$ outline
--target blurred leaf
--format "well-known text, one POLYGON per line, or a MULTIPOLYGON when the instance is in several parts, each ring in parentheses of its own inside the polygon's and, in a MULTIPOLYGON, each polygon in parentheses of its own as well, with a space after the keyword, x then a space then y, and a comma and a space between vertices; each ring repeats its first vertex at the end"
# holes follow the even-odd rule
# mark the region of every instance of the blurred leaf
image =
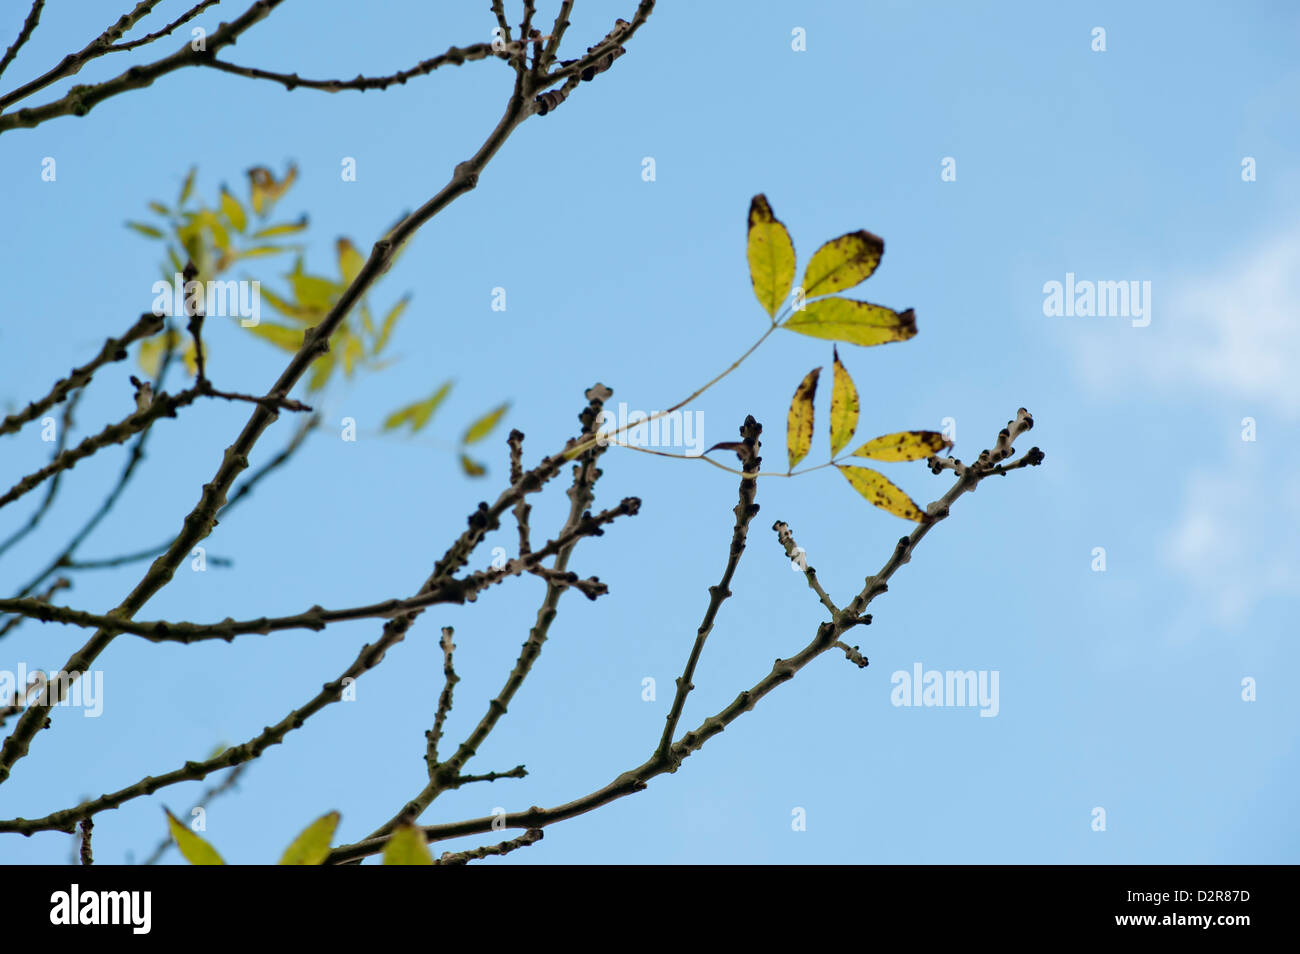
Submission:
POLYGON ((251 238, 257 239, 266 238, 287 234, 291 234, 303 231, 308 227, 308 216, 304 214, 298 222, 284 223, 267 227, 252 233, 251 238))
POLYGON ((863 230, 841 236, 826 243, 817 250, 807 264, 802 285, 806 299, 828 294, 855 286, 871 275, 878 265, 883 254, 884 241, 870 232, 863 230))
POLYGON ((418 432, 427 424, 436 408, 441 404, 451 390, 453 382, 448 379, 429 398, 412 403, 389 414, 383 424, 383 431, 397 429, 405 422, 410 421, 412 432, 418 432))
POLYGON ((859 493, 874 505, 904 519, 920 522, 924 521, 924 514, 908 495, 877 471, 866 467, 846 466, 837 464, 836 467, 859 493))
POLYGON ((137 362, 142 371, 150 378, 156 378, 159 372, 162 357, 169 345, 174 348, 179 341, 179 337, 174 329, 169 329, 163 334, 157 335, 142 341, 137 357, 137 362))
POLYGON ((334 370, 337 352, 332 350, 313 361, 311 375, 308 381, 308 392, 318 391, 326 385, 334 370))
MULTIPOLYGON (((185 365, 190 376, 197 376, 197 351, 195 343, 192 337, 190 337, 182 356, 185 365)), ((205 341, 204 346, 205 366, 210 353, 210 344, 205 341)))
POLYGON ((795 271, 795 254, 791 239, 784 225, 774 217, 765 195, 759 194, 752 198, 748 221, 747 256, 753 288, 756 296, 770 316, 774 316, 790 291, 795 271))
POLYGON ((265 167, 256 167, 247 171, 250 181, 252 205, 256 214, 261 216, 269 213, 274 204, 292 186, 297 176, 297 166, 291 164, 284 179, 277 181, 271 171, 265 167))
POLYGON ((365 259, 348 238, 339 238, 336 242, 336 249, 343 287, 350 285, 365 263, 365 259))
POLYGON ((460 463, 465 474, 471 477, 479 477, 484 476, 487 472, 485 467, 462 453, 460 456, 460 463))
POLYGON ((339 812, 330 812, 313 822, 297 836, 288 847, 279 861, 279 865, 321 865, 329 853, 331 842, 340 819, 339 812))
POLYGON ((184 181, 179 194, 178 207, 183 206, 192 193, 197 171, 197 167, 192 167, 189 171, 184 181))
POLYGON ((208 842, 179 821, 165 808, 170 833, 183 857, 194 865, 224 865, 223 859, 208 842))
POLYGON ((261 297, 277 312, 292 319, 302 321, 308 321, 312 319, 313 314, 282 298, 262 286, 259 290, 261 297))
POLYGON ((127 227, 147 237, 155 239, 160 239, 165 237, 163 232, 156 227, 145 224, 132 221, 126 221, 127 227))
POLYGON ((497 424, 509 408, 509 402, 503 404, 474 421, 465 432, 462 443, 468 445, 476 442, 487 436, 497 424))
POLYGON ((344 289, 327 279, 309 274, 302 270, 302 257, 296 260, 294 270, 287 276, 290 282, 299 306, 322 313, 327 312, 344 289))
POLYGON ((382 864, 387 865, 433 865, 433 860, 424 837, 418 828, 408 824, 395 828, 384 848, 382 864))
POLYGON ((236 257, 240 259, 244 259, 258 257, 290 251, 291 247, 283 246, 268 245, 264 246, 249 247, 239 251, 236 257))
POLYGON ((245 231, 247 223, 246 214, 242 205, 234 196, 229 193, 224 184, 221 189, 220 200, 221 210, 231 225, 236 231, 241 233, 245 231))
POLYGON ((377 356, 384 350, 398 321, 409 303, 410 296, 408 295, 399 300, 384 318, 378 337, 375 342, 372 355, 377 356))
POLYGON ((857 390, 851 377, 839 360, 837 350, 833 348, 833 378, 830 437, 832 458, 845 447, 851 439, 856 428, 859 414, 859 402, 857 390))
POLYGON ((343 345, 343 360, 345 376, 351 377, 356 363, 364 358, 364 351, 362 342, 358 337, 348 334, 345 339, 343 345))
POLYGON ((938 432, 918 430, 892 433, 872 439, 853 452, 852 456, 863 457, 888 462, 911 461, 928 458, 953 445, 938 432))
POLYGON ((170 216, 170 211, 167 206, 157 201, 148 201, 148 207, 153 211, 163 216, 170 216))
POLYGON ((286 351, 296 353, 303 344, 304 336, 303 330, 279 325, 262 320, 259 324, 247 328, 250 332, 268 341, 286 351))
POLYGON ((866 346, 906 340, 915 336, 917 330, 914 312, 910 309, 899 314, 885 307, 854 300, 835 297, 806 303, 803 309, 793 314, 781 327, 813 337, 866 346))
POLYGON ((787 442, 789 463, 791 471, 808 453, 811 445, 814 420, 814 398, 821 369, 819 366, 808 373, 797 388, 792 400, 788 414, 787 429, 787 442))

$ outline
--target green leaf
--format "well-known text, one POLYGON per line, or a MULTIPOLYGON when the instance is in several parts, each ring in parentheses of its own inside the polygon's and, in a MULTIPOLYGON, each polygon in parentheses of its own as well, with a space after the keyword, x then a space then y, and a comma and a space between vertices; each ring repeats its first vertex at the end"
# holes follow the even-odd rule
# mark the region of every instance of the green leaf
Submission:
POLYGON ((448 379, 437 389, 431 397, 406 406, 391 413, 384 421, 383 430, 392 430, 398 428, 405 422, 410 421, 412 432, 417 432, 427 424, 436 408, 441 404, 451 390, 453 382, 448 379))
POLYGON ((223 859, 209 843, 175 818, 170 812, 164 809, 167 815, 170 833, 183 857, 193 865, 225 865, 223 859))
POLYGON ((159 239, 164 238, 164 233, 156 227, 145 224, 132 221, 126 221, 127 227, 147 237, 154 239, 159 239))
POLYGON ((286 351, 295 353, 301 348, 304 338, 304 333, 302 329, 287 327, 264 321, 246 329, 286 351))
POLYGON ((197 167, 193 167, 189 170, 179 194, 178 207, 183 205, 192 193, 197 171, 197 167))
POLYGON ((847 466, 836 464, 836 467, 859 493, 874 505, 904 519, 920 522, 924 521, 924 514, 906 493, 877 471, 866 467, 847 466))
POLYGON ((461 443, 468 445, 476 442, 487 436, 497 424, 509 408, 508 402, 501 405, 474 421, 467 429, 461 443))
POLYGON ((889 462, 912 461, 930 457, 953 445, 939 432, 916 430, 892 433, 872 439, 854 451, 851 456, 862 457, 889 462))
POLYGON ((467 476, 474 477, 479 477, 484 476, 487 472, 486 468, 481 464, 462 453, 459 458, 462 469, 467 476))
POLYGON ((373 347, 372 356, 377 356, 384 350, 397 323, 410 301, 409 294, 398 301, 385 317, 373 347))
POLYGON ((282 253, 292 249, 288 246, 284 246, 266 245, 246 248, 238 252, 235 257, 238 259, 244 259, 282 253))
POLYGON ((330 812, 313 822, 297 836, 288 847, 279 861, 279 865, 321 865, 329 853, 331 842, 340 819, 339 812, 330 812))
POLYGON ((327 312, 341 293, 343 289, 331 280, 309 274, 302 271, 302 261, 301 257, 296 261, 294 270, 287 276, 300 306, 318 312, 327 312))
POLYGON ((792 400, 788 414, 787 427, 787 443, 790 471, 808 454, 811 444, 814 421, 814 398, 821 369, 819 366, 808 373, 797 388, 792 400))
POLYGON ((336 242, 336 248, 341 277, 343 286, 350 285, 365 264, 365 259, 349 239, 340 237, 336 242))
POLYGON ((856 286, 871 275, 879 264, 884 248, 884 240, 864 230, 844 235, 821 246, 807 264, 802 285, 805 299, 828 294, 856 286))
POLYGON ((769 315, 774 317, 792 287, 795 270, 795 253, 791 238, 784 225, 774 217, 765 195, 759 194, 752 198, 748 221, 747 256, 753 288, 756 296, 769 315))
POLYGON ((914 311, 896 312, 885 307, 854 300, 834 297, 806 303, 802 309, 791 316, 781 327, 813 337, 866 346, 906 340, 914 337, 917 331, 914 311))
POLYGON ((263 287, 260 291, 260 296, 277 312, 292 319, 306 322, 312 320, 313 314, 282 298, 263 287))
POLYGON ((170 211, 167 206, 157 201, 148 201, 148 207, 153 211, 162 216, 170 216, 170 211))
POLYGON ((356 363, 364 358, 364 350, 362 341, 357 337, 348 333, 343 341, 342 355, 345 377, 351 377, 356 363))
POLYGON ((332 350, 313 361, 311 375, 308 381, 308 392, 314 392, 321 390, 327 383, 333 372, 336 362, 336 352, 332 350))
POLYGON ((220 202, 222 213, 233 228, 238 232, 243 233, 247 224, 247 216, 241 203, 227 191, 224 184, 221 189, 220 202))
POLYGON ((285 223, 269 226, 252 233, 251 238, 257 239, 266 238, 287 234, 291 234, 303 231, 308 227, 308 216, 304 214, 298 222, 285 223))
POLYGON ((830 437, 832 458, 845 447, 851 439, 856 428, 859 414, 859 402, 857 390, 851 377, 841 363, 838 357, 837 349, 833 349, 833 377, 830 437))
POLYGON ((383 856, 383 865, 433 865, 433 860, 426 841, 420 830, 412 825, 402 825, 394 830, 385 846, 383 856))

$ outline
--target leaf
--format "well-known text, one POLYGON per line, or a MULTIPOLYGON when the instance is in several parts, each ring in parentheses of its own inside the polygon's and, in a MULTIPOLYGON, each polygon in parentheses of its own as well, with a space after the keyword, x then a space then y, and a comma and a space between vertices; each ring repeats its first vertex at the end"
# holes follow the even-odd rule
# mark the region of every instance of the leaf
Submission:
POLYGON ((291 187, 297 176, 297 167, 291 164, 285 178, 277 182, 270 170, 264 167, 256 167, 247 171, 250 182, 250 195, 255 213, 260 216, 269 212, 273 204, 291 187))
POLYGON ((259 288, 260 297, 266 301, 275 311, 287 317, 304 322, 312 320, 312 313, 280 297, 266 288, 259 288))
POLYGON ((186 201, 192 193, 196 175, 197 167, 192 167, 189 171, 184 181, 179 195, 178 206, 183 206, 186 201))
POLYGON ((244 259, 282 253, 291 250, 290 246, 281 246, 270 245, 266 246, 259 246, 247 248, 242 250, 237 253, 236 258, 240 259, 244 259))
POLYGON ((251 238, 258 239, 272 237, 285 234, 292 234, 305 230, 308 226, 308 216, 304 214, 298 222, 284 223, 267 227, 252 233, 251 238))
POLYGON ((341 277, 343 286, 350 285, 365 264, 365 259, 349 239, 340 237, 336 242, 336 247, 341 277))
POLYGON ((327 383, 333 372, 336 361, 336 352, 332 350, 318 358, 313 362, 311 375, 308 381, 308 392, 316 392, 323 388, 327 383))
POLYGON ((788 414, 787 431, 788 457, 791 471, 807 455, 811 446, 814 418, 814 398, 821 369, 819 366, 808 373, 795 391, 788 414))
POLYGON ((233 228, 238 232, 244 232, 247 224, 247 217, 242 205, 223 185, 221 189, 220 200, 221 211, 233 228))
POLYGON ((853 452, 852 456, 892 462, 911 461, 927 458, 952 445, 940 432, 917 430, 891 433, 870 440, 853 452))
POLYGON ((509 401, 499 406, 476 420, 468 427, 462 440, 462 444, 472 444, 486 437, 498 423, 509 407, 509 401))
POLYGON ((313 822, 297 836, 285 851, 279 862, 280 865, 321 865, 329 853, 331 842, 340 819, 339 812, 330 812, 313 822))
POLYGON ((358 337, 350 334, 345 337, 342 353, 345 376, 350 378, 357 362, 364 358, 364 350, 362 342, 358 337))
POLYGON ((418 828, 412 825, 402 825, 394 830, 384 848, 382 864, 387 865, 433 865, 433 860, 424 837, 418 828))
POLYGON ((225 863, 217 851, 204 839, 174 817, 168 810, 164 809, 168 819, 170 833, 183 857, 193 865, 224 865, 225 863))
POLYGON ((170 211, 167 206, 155 200, 147 203, 150 209, 160 215, 165 216, 170 216, 170 211))
POLYGON ((409 303, 409 295, 400 300, 389 312, 384 319, 378 336, 373 347, 372 356, 378 356, 386 346, 397 322, 409 303))
POLYGON ((856 286, 872 274, 878 266, 884 250, 884 240, 864 229, 829 241, 817 250, 807 264, 802 284, 805 298, 825 295, 856 286))
POLYGON ((795 253, 791 239, 784 225, 774 217, 764 194, 758 194, 752 198, 748 221, 747 257, 754 291, 761 305, 773 318, 789 293, 793 282, 795 270, 795 253))
POLYGON ((859 493, 874 505, 902 518, 920 522, 924 521, 924 514, 907 494, 881 474, 873 469, 862 467, 853 467, 836 464, 837 469, 842 473, 859 493))
POLYGON ((866 346, 870 346, 910 339, 917 331, 914 312, 910 309, 900 313, 884 307, 854 300, 835 297, 807 303, 781 326, 807 336, 866 346))
POLYGON ((830 437, 832 458, 845 447, 851 439, 856 428, 859 414, 859 402, 857 390, 851 377, 838 358, 837 349, 833 349, 833 378, 830 437))
POLYGON ((149 338, 142 342, 137 357, 137 362, 142 371, 151 378, 157 378, 162 357, 168 346, 174 347, 180 338, 174 329, 168 329, 166 333, 149 338))
POLYGON ((406 406, 391 413, 384 421, 383 430, 392 430, 398 428, 406 421, 410 421, 412 432, 417 432, 426 425, 434 411, 443 401, 451 390, 453 382, 448 380, 439 387, 431 397, 406 406))
POLYGON ((471 477, 479 477, 484 476, 487 472, 485 467, 462 453, 460 456, 460 463, 465 474, 471 477))
POLYGON ((331 280, 309 274, 302 271, 302 260, 300 256, 292 272, 288 276, 298 303, 301 307, 319 312, 327 312, 341 293, 343 289, 331 280))
POLYGON ((147 237, 155 239, 160 239, 164 237, 164 233, 156 227, 145 224, 132 221, 126 221, 127 227, 147 237))
MULTIPOLYGON (((188 341, 182 356, 185 365, 190 375, 197 376, 197 352, 195 343, 192 336, 188 341)), ((205 366, 210 353, 210 344, 205 342, 204 352, 205 362, 205 366)))
POLYGON ((263 321, 247 329, 254 334, 265 339, 283 350, 296 353, 302 345, 304 337, 304 330, 279 325, 265 321, 263 321))

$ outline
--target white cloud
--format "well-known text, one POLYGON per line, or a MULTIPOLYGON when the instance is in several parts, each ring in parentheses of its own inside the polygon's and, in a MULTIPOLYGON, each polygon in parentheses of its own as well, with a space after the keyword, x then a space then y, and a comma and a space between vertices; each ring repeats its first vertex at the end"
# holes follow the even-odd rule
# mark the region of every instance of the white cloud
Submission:
POLYGON ((1249 455, 1240 455, 1232 468, 1214 473, 1201 470, 1188 478, 1182 513, 1165 540, 1164 555, 1168 563, 1195 588, 1200 602, 1211 610, 1217 623, 1234 627, 1241 624, 1255 604, 1268 597, 1300 594, 1300 570, 1295 559, 1295 529, 1300 520, 1300 479, 1279 482, 1272 470, 1250 466, 1249 455))
POLYGON ((1092 336, 1078 342, 1079 369, 1092 385, 1106 387, 1121 381, 1130 386, 1136 374, 1166 388, 1206 388, 1243 401, 1243 417, 1257 408, 1272 410, 1290 419, 1300 418, 1300 230, 1275 237, 1211 274, 1155 283, 1152 327, 1115 329, 1123 333, 1092 336))

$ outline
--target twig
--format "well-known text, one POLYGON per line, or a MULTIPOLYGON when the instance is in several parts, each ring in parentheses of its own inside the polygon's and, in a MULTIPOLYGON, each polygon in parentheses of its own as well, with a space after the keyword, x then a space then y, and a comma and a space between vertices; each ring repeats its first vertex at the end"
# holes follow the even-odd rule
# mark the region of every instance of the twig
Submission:
POLYGON ((433 726, 426 734, 426 761, 430 778, 434 776, 438 763, 438 745, 441 739, 444 722, 452 706, 454 686, 459 679, 455 672, 453 662, 454 645, 452 639, 454 632, 453 626, 443 627, 440 643, 444 656, 444 685, 437 704, 433 726))
POLYGON ((198 65, 235 75, 280 83, 289 91, 299 88, 312 89, 333 93, 346 90, 363 91, 371 89, 384 90, 393 84, 405 84, 409 79, 427 74, 444 65, 462 65, 467 62, 505 56, 486 43, 477 43, 464 47, 452 46, 443 54, 424 60, 412 67, 387 76, 367 77, 360 75, 350 80, 329 79, 315 80, 300 77, 296 74, 287 74, 241 66, 213 59, 201 60, 198 65))
MULTIPOLYGON (((25 525, 21 527, 0 543, 0 556, 36 528, 50 509, 60 485, 63 474, 61 471, 55 474, 40 505, 31 515, 25 525)), ((51 459, 56 459, 66 448, 67 439, 74 425, 73 416, 77 404, 86 391, 79 389, 65 405, 51 459)))
POLYGON ((202 0, 197 5, 163 28, 133 41, 122 43, 117 43, 107 48, 109 52, 125 51, 145 45, 170 34, 177 28, 195 17, 205 9, 220 2, 220 0, 202 0))
POLYGON ((490 856, 504 855, 517 849, 530 846, 541 840, 544 836, 544 832, 540 829, 531 829, 524 834, 511 840, 505 841, 493 846, 485 846, 470 850, 455 853, 447 852, 434 862, 437 865, 463 865, 470 861, 490 856))
MULTIPOLYGON (((683 672, 676 680, 676 690, 655 757, 661 759, 667 756, 688 695, 692 689, 695 670, 721 604, 731 595, 730 584, 745 548, 749 524, 758 511, 760 506, 755 502, 757 480, 741 479, 739 490, 739 499, 734 509, 735 521, 728 557, 720 583, 709 588, 710 599, 683 672)), ((747 474, 757 473, 761 465, 759 437, 763 428, 751 415, 747 417, 740 430, 744 452, 744 468, 747 474)))
MULTIPOLYGON (((245 762, 237 765, 217 784, 207 787, 199 796, 191 808, 204 807, 208 805, 215 799, 234 787, 240 777, 252 763, 245 762)), ((148 858, 143 861, 141 865, 150 866, 156 864, 176 842, 169 834, 160 841, 148 858)))
POLYGON ((93 866, 92 842, 92 835, 94 824, 93 819, 85 818, 80 821, 80 862, 82 866, 93 866))
POLYGON ((34 0, 33 4, 15 41, 7 50, 4 56, 0 60, 0 75, 13 60, 18 52, 31 36, 38 23, 45 0, 34 0))
POLYGON ((73 370, 68 377, 57 382, 49 394, 37 401, 31 402, 23 411, 7 416, 0 423, 0 435, 16 432, 25 424, 40 417, 49 408, 62 401, 75 389, 84 387, 99 368, 106 363, 125 360, 128 346, 137 340, 153 335, 163 328, 163 318, 145 313, 120 339, 109 338, 97 356, 89 363, 73 370))

